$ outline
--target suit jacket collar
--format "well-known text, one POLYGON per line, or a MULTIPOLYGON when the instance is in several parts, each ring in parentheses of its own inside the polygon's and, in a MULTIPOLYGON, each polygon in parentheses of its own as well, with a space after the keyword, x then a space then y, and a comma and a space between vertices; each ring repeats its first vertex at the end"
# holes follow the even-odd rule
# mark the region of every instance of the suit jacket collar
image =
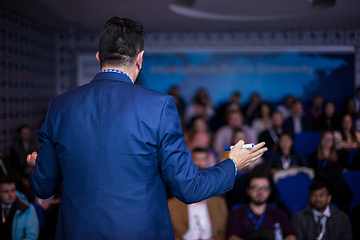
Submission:
POLYGON ((127 75, 119 73, 113 72, 104 72, 96 74, 92 81, 109 80, 119 81, 129 83, 134 84, 130 78, 127 75))

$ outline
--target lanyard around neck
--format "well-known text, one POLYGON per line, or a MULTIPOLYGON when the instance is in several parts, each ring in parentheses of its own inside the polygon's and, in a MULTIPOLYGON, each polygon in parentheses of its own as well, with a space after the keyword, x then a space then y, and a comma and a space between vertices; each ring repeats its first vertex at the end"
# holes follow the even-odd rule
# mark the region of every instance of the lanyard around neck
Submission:
POLYGON ((117 73, 125 75, 129 78, 130 78, 131 81, 133 82, 133 81, 130 76, 126 73, 119 70, 113 69, 105 69, 100 71, 99 72, 99 73, 110 72, 117 73))
POLYGON ((265 216, 266 212, 265 210, 264 214, 261 215, 258 221, 255 218, 253 214, 249 208, 247 208, 246 211, 249 218, 250 218, 254 225, 255 230, 258 230, 260 228, 260 224, 261 224, 265 216))
POLYGON ((329 158, 326 158, 328 159, 324 159, 326 160, 322 162, 323 161, 318 160, 318 168, 323 168, 327 166, 329 162, 329 158))

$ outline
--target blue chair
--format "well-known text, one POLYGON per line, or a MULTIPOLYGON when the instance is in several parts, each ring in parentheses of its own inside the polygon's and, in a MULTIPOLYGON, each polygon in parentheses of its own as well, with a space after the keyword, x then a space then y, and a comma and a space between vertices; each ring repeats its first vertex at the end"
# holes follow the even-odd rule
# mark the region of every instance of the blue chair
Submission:
POLYGON ((313 180, 309 178, 307 174, 303 173, 299 173, 294 176, 289 176, 285 178, 280 180, 276 183, 280 196, 281 201, 282 201, 287 209, 291 212, 291 211, 295 205, 302 206, 306 206, 309 202, 308 198, 309 196, 309 188, 313 180))
POLYGON ((305 132, 299 133, 294 135, 294 149, 307 159, 311 154, 317 150, 318 144, 320 137, 321 133, 313 131, 308 131, 310 132, 305 132))

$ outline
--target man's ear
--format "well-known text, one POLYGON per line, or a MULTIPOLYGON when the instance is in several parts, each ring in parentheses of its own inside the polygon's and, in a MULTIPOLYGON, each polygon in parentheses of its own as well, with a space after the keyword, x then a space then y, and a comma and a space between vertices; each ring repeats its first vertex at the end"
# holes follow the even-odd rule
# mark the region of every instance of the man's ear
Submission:
POLYGON ((136 63, 139 68, 139 70, 142 68, 143 58, 144 51, 140 51, 142 52, 139 52, 137 56, 136 63))
POLYGON ((98 51, 96 54, 96 58, 100 64, 99 53, 98 51))

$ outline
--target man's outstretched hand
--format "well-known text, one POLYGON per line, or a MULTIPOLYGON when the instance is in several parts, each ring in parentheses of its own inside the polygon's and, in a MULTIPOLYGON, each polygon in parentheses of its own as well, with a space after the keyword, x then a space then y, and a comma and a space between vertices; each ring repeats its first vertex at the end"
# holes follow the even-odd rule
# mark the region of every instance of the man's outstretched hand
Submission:
POLYGON ((265 143, 263 142, 259 143, 254 146, 254 148, 248 149, 242 149, 243 144, 244 146, 244 141, 240 140, 232 149, 229 153, 229 158, 232 158, 236 162, 238 171, 243 168, 250 165, 263 155, 263 153, 268 150, 266 149, 268 148, 264 147, 265 143))
POLYGON ((38 155, 36 151, 35 150, 32 154, 28 154, 27 157, 27 159, 26 159, 29 166, 33 168, 34 166, 35 168, 35 164, 37 156, 38 155))

